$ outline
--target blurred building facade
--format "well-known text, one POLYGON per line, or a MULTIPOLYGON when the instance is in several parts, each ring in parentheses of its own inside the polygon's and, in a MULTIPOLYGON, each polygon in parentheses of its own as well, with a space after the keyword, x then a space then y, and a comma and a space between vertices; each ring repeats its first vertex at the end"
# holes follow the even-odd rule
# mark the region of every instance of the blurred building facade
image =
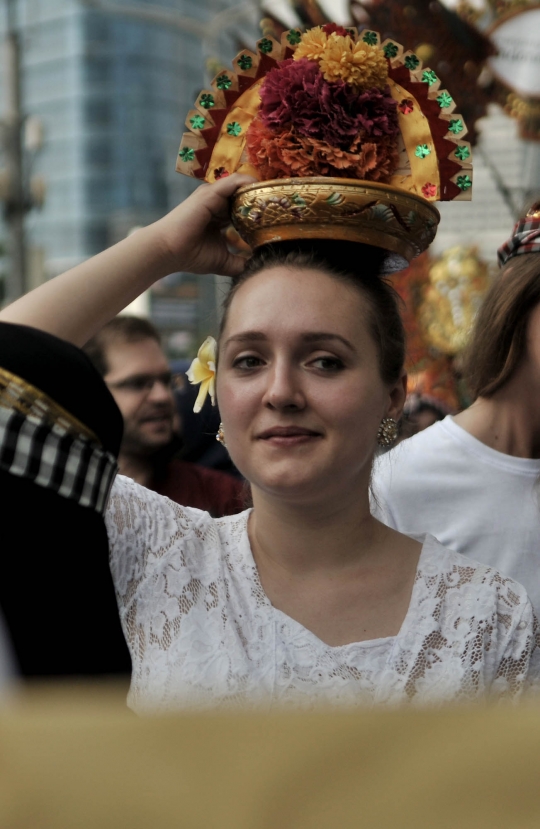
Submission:
MULTIPOLYGON (((135 226, 145 225, 158 218, 192 191, 194 182, 175 173, 175 161, 187 111, 206 82, 204 67, 208 43, 178 28, 92 8, 80 0, 18 0, 18 17, 23 49, 22 83, 24 112, 41 118, 45 140, 31 171, 44 177, 48 193, 42 211, 32 211, 27 220, 29 245, 39 252, 44 278, 56 275, 124 237, 135 226)), ((169 333, 183 328, 195 338, 215 324, 215 291, 210 281, 176 274, 159 287, 150 304, 151 315, 169 333)), ((186 17, 206 23, 236 4, 231 0, 143 0, 146 10, 168 8, 186 17)), ((238 24, 210 45, 227 64, 250 34, 250 22, 240 18, 238 24)), ((183 336, 181 351, 189 350, 189 336, 183 336)), ((115 1, 114 6, 134 7, 134 3, 115 1)), ((34 273, 28 282, 40 281, 34 273)))

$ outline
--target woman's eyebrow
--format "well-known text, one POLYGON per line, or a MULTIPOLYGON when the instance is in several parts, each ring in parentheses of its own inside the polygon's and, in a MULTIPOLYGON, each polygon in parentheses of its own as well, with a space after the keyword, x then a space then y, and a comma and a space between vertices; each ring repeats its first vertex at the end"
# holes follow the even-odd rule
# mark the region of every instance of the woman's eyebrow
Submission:
MULTIPOLYGON (((336 341, 340 342, 355 353, 356 349, 352 343, 342 336, 338 334, 327 332, 307 332, 300 335, 304 342, 312 343, 321 342, 336 341)), ((245 331, 230 337, 224 343, 225 347, 233 342, 238 343, 262 341, 268 341, 267 335, 259 331, 245 331)))
POLYGON ((266 335, 262 332, 256 331, 247 331, 232 336, 227 339, 224 344, 226 346, 233 342, 237 342, 241 343, 243 342, 262 341, 268 339, 266 335))
POLYGON ((342 336, 338 334, 325 332, 311 332, 302 335, 302 339, 307 342, 313 342, 336 341, 340 342, 352 351, 356 351, 356 349, 352 343, 342 336))

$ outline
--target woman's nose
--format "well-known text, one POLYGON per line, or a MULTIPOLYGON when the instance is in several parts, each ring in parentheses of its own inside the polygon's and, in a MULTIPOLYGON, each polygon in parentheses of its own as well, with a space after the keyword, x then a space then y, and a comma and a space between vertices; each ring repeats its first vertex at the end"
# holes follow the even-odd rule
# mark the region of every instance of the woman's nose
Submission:
POLYGON ((263 400, 264 405, 277 409, 291 408, 298 409, 304 408, 305 404, 305 398, 301 382, 301 378, 298 373, 292 366, 284 365, 275 365, 268 374, 268 383, 263 400))

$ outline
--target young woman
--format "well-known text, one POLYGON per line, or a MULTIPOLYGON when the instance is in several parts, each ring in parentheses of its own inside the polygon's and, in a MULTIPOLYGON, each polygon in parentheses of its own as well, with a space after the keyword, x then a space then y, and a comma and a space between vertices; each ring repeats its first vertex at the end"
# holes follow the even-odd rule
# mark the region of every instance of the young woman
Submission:
POLYGON ((113 572, 123 625, 133 659, 131 705, 137 710, 225 704, 399 703, 473 699, 484 693, 515 696, 538 674, 538 651, 533 611, 523 588, 489 568, 469 562, 428 537, 421 543, 395 532, 371 517, 368 494, 373 457, 383 422, 399 418, 405 395, 403 330, 392 291, 378 275, 381 253, 365 247, 304 242, 265 248, 244 268, 244 260, 229 254, 218 231, 228 219, 228 198, 246 178, 236 175, 200 189, 165 218, 18 301, 3 312, 3 320, 36 326, 79 345, 153 281, 171 271, 220 272, 234 277, 220 333, 217 392, 226 444, 236 465, 251 484, 254 508, 236 516, 214 520, 205 512, 181 507, 121 477, 116 480, 107 514, 113 572))
POLYGON ((512 237, 499 253, 503 268, 490 290, 478 315, 468 351, 465 372, 469 387, 475 399, 470 408, 435 425, 397 447, 376 463, 373 485, 377 503, 376 514, 397 530, 410 534, 429 531, 447 546, 499 570, 524 585, 538 614, 540 610, 540 547, 538 543, 540 528, 539 482, 540 478, 540 211, 538 207, 516 225, 512 237))

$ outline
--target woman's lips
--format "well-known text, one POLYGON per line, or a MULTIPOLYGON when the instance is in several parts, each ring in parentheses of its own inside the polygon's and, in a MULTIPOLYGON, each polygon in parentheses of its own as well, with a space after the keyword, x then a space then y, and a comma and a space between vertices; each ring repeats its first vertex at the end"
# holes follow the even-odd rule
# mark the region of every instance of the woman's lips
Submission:
POLYGON ((259 434, 257 438, 276 446, 293 446, 303 444, 322 437, 320 433, 315 431, 299 427, 273 427, 259 434))

